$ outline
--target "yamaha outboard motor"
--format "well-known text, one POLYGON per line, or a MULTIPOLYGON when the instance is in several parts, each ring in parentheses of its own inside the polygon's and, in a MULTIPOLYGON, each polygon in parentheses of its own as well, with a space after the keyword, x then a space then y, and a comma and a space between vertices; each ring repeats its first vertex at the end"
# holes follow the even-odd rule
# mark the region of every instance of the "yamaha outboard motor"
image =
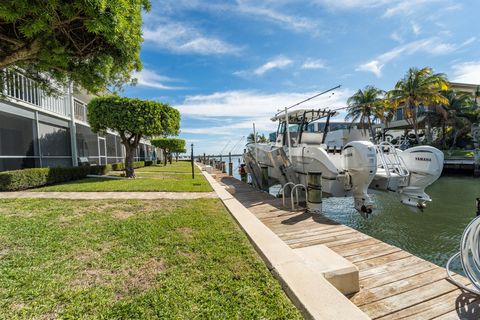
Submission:
POLYGON ((346 176, 345 186, 346 190, 350 186, 354 199, 355 209, 359 211, 365 218, 372 212, 373 206, 373 202, 370 198, 367 192, 368 188, 374 177, 377 169, 377 159, 375 146, 370 141, 352 141, 345 145, 342 154, 342 166, 346 176))
POLYGON ((425 207, 425 203, 432 200, 425 192, 425 188, 437 180, 440 176, 443 169, 444 159, 444 155, 442 151, 430 146, 417 146, 398 153, 399 156, 410 173, 408 185, 399 189, 401 196, 401 202, 404 204, 421 208, 425 207))

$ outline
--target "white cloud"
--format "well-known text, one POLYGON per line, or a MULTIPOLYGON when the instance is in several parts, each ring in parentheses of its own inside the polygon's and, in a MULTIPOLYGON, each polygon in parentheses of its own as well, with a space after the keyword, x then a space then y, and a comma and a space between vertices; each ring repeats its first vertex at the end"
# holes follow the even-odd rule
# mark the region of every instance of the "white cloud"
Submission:
MULTIPOLYGON (((175 106, 181 113, 190 116, 197 116, 217 118, 220 117, 232 117, 236 118, 241 117, 268 119, 274 115, 278 110, 293 104, 317 93, 315 92, 293 93, 261 93, 253 91, 228 91, 224 92, 219 92, 208 95, 204 95, 188 96, 182 104, 175 106)), ((347 98, 351 93, 350 89, 336 90, 334 95, 327 94, 319 97, 313 100, 309 103, 299 107, 331 108, 332 109, 345 106, 347 98)))
POLYGON ((404 40, 396 30, 395 32, 391 33, 390 36, 391 39, 397 42, 402 43, 404 42, 404 40))
POLYGON ((411 25, 413 33, 417 36, 421 33, 421 27, 415 22, 411 22, 411 25))
POLYGON ((260 66, 253 70, 243 70, 234 72, 233 74, 238 76, 247 78, 253 76, 262 76, 266 73, 272 70, 277 69, 283 69, 293 63, 292 60, 284 56, 279 56, 272 59, 260 66))
POLYGON ((389 62, 396 59, 401 56, 414 54, 418 52, 421 52, 434 55, 442 55, 451 53, 459 49, 464 46, 470 44, 465 42, 459 45, 444 42, 440 39, 436 37, 432 37, 411 42, 404 45, 398 46, 378 56, 371 60, 360 65, 356 69, 356 71, 365 71, 374 73, 377 77, 381 77, 383 67, 389 62))
POLYGON ((241 0, 237 0, 237 5, 235 11, 243 13, 249 15, 254 15, 266 18, 278 24, 282 27, 292 30, 297 31, 308 31, 315 30, 318 26, 317 22, 307 18, 299 16, 290 15, 283 13, 278 10, 271 7, 272 3, 270 3, 270 7, 265 5, 261 6, 258 5, 258 1, 241 0))
POLYGON ((347 10, 360 9, 383 8, 385 9, 383 17, 391 17, 397 15, 401 15, 405 16, 413 14, 419 11, 419 9, 426 5, 437 2, 449 3, 445 0, 313 0, 315 3, 320 4, 332 10, 347 10))
POLYGON ((152 44, 160 48, 180 53, 190 53, 206 55, 215 54, 213 55, 230 54, 238 53, 242 49, 220 39, 210 36, 205 35, 199 30, 191 26, 175 22, 161 21, 159 22, 161 23, 151 27, 145 27, 143 31, 143 36, 147 44, 152 44))
POLYGON ((470 62, 465 62, 452 66, 453 72, 453 81, 458 82, 472 84, 480 84, 480 61, 468 61, 470 62))
POLYGON ((308 58, 304 63, 301 68, 304 69, 325 69, 326 67, 326 65, 324 61, 320 59, 314 59, 308 58))
POLYGON ((137 85, 140 86, 149 87, 164 90, 173 90, 184 89, 184 88, 165 85, 164 83, 173 82, 179 81, 178 80, 165 76, 159 74, 152 70, 146 69, 144 69, 137 73, 133 73, 133 78, 137 78, 137 85))
POLYGON ((279 56, 271 60, 254 70, 253 73, 260 76, 271 70, 276 69, 282 69, 286 67, 292 63, 293 61, 288 58, 283 56, 279 56))

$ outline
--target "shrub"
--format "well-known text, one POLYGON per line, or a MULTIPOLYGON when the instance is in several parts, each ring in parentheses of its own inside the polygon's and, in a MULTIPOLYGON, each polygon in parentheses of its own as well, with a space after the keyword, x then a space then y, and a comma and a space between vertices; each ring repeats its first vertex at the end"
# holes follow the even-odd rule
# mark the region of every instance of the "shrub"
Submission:
POLYGON ((135 169, 138 168, 145 167, 145 161, 135 161, 137 162, 133 162, 133 166, 135 169))
MULTIPOLYGON (((117 171, 121 171, 125 170, 125 163, 121 162, 117 163, 115 163, 110 166, 112 166, 112 170, 117 171)), ((137 162, 133 162, 133 167, 136 168, 140 168, 146 166, 146 162, 142 161, 135 161, 137 162)))
POLYGON ((90 167, 86 166, 80 167, 69 167, 47 168, 35 168, 0 172, 0 191, 14 191, 27 189, 52 184, 85 178, 90 172, 90 167))
POLYGON ((104 175, 113 169, 111 164, 107 164, 105 165, 99 165, 91 166, 90 169, 90 174, 97 175, 104 175))
POLYGON ((116 163, 112 164, 112 170, 116 171, 120 171, 125 169, 124 163, 122 162, 118 162, 120 163, 116 163))
POLYGON ((146 160, 145 162, 145 166, 152 166, 153 165, 153 161, 151 160, 146 160))
POLYGON ((162 162, 159 158, 157 161, 156 159, 156 164, 162 164, 162 162))

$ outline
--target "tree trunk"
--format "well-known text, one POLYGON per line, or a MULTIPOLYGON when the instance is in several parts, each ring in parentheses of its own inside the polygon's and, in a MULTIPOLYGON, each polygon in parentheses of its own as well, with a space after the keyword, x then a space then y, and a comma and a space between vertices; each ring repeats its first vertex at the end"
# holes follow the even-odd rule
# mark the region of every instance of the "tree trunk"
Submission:
POLYGON ((446 149, 447 145, 446 147, 446 123, 444 120, 442 123, 442 144, 444 149, 446 149))
POLYGON ((167 149, 163 149, 164 157, 164 166, 168 165, 167 164, 167 158, 168 154, 166 150, 167 149))
POLYGON ((133 146, 129 145, 125 145, 126 152, 125 161, 125 174, 127 178, 135 178, 135 174, 133 165, 134 159, 135 148, 133 146))
POLYGON ((172 155, 170 152, 168 159, 170 164, 172 164, 172 155))
POLYGON ((426 125, 425 131, 427 142, 430 146, 432 143, 433 138, 432 131, 432 130, 430 122, 427 122, 426 125))
POLYGON ((376 138, 374 130, 372 126, 370 117, 368 117, 368 124, 370 129, 370 133, 372 136, 372 140, 375 145, 376 143, 376 138))
POLYGON ((420 140, 418 132, 418 126, 417 111, 415 106, 412 107, 412 111, 413 127, 415 136, 417 144, 420 144, 420 140))

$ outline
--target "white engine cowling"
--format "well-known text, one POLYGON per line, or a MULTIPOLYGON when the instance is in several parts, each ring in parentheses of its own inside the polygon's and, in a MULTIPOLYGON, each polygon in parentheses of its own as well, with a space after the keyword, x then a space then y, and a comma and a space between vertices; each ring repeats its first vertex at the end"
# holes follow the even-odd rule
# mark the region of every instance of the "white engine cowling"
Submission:
POLYGON ((431 201, 430 197, 425 192, 425 188, 430 185, 438 179, 442 173, 444 161, 444 155, 442 151, 430 146, 417 146, 398 153, 410 173, 409 181, 408 185, 400 189, 401 195, 401 202, 404 204, 414 206, 423 207, 426 201, 431 201))
POLYGON ((355 208, 360 212, 368 214, 372 212, 373 202, 370 198, 367 192, 368 188, 374 177, 377 169, 377 159, 375 146, 370 141, 352 141, 345 145, 342 152, 342 166, 345 171, 347 178, 346 184, 348 183, 351 188, 355 203, 355 208))

